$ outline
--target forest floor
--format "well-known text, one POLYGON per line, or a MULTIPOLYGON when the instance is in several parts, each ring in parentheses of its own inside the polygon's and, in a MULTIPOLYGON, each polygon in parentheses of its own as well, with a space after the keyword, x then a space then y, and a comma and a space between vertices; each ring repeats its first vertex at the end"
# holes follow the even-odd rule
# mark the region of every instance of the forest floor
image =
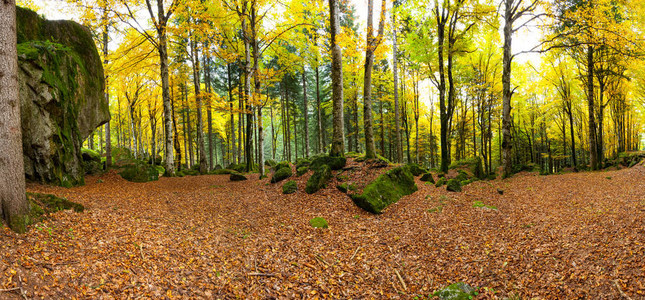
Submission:
POLYGON ((470 184, 460 193, 452 193, 417 180, 418 191, 391 206, 381 215, 372 215, 361 210, 346 195, 331 187, 312 195, 303 193, 306 175, 298 179, 299 191, 288 196, 281 193, 281 183, 269 184, 268 179, 231 182, 226 175, 167 178, 147 183, 128 183, 114 172, 97 177, 87 177, 85 186, 70 189, 29 184, 28 191, 54 194, 85 205, 85 212, 58 212, 45 222, 34 225, 28 233, 18 236, 6 228, 0 229, 0 299, 34 298, 68 299, 73 298, 290 298, 422 298, 451 283, 462 281, 481 288, 479 298, 568 299, 578 298, 611 299, 645 298, 645 167, 639 166, 630 169, 546 176, 522 172, 506 180, 483 181, 470 184), (313 229, 307 221, 318 216, 326 218, 331 226, 327 229, 313 229))

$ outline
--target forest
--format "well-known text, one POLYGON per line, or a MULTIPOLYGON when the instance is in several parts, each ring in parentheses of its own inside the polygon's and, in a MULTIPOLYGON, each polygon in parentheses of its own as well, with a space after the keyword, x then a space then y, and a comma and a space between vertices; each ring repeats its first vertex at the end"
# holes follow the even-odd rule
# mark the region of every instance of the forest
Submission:
POLYGON ((10 175, 0 181, 0 298, 257 298, 496 299, 564 299, 579 298, 634 299, 645 297, 645 199, 645 2, 638 0, 257 0, 11 0, 0 5, 0 83, 0 172, 10 175))

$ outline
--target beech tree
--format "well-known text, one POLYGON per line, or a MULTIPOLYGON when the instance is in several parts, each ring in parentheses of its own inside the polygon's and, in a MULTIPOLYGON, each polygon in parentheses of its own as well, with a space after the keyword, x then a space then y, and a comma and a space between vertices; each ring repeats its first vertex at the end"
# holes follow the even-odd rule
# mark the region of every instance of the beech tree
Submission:
POLYGON ((6 221, 10 228, 17 232, 25 232, 28 219, 27 215, 29 210, 25 192, 25 181, 23 161, 19 90, 18 78, 17 35, 15 4, 14 0, 0 1, 0 157, 0 203, 0 215, 6 221))

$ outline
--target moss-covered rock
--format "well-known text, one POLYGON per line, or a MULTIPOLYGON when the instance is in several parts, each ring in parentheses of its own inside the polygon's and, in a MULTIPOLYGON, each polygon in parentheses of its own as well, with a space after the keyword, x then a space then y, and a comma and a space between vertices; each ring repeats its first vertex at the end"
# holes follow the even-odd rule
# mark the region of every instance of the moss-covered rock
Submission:
POLYGON ((306 166, 305 166, 298 168, 296 172, 296 173, 298 177, 303 175, 310 169, 306 166))
POLYGON ((439 177, 439 178, 435 184, 435 187, 439 187, 445 184, 446 184, 446 178, 444 177, 439 177))
POLYGON ((396 202, 402 197, 413 193, 418 190, 413 177, 408 167, 398 167, 388 171, 366 186, 361 194, 354 194, 350 195, 356 205, 371 213, 380 213, 388 206, 396 202))
POLYGON ((432 173, 427 172, 429 173, 425 173, 421 176, 420 180, 424 182, 429 182, 433 184, 435 184, 435 181, 432 174, 432 173))
POLYGON ((212 171, 211 170, 210 174, 215 175, 228 175, 236 171, 228 169, 217 169, 212 171))
POLYGON ((265 162, 265 166, 273 167, 278 163, 275 160, 271 159, 267 159, 265 162))
POLYGON ((89 29, 71 21, 47 21, 32 11, 18 7, 16 11, 17 25, 19 72, 18 76, 20 92, 24 164, 26 177, 30 180, 67 186, 83 184, 85 171, 82 162, 81 145, 90 133, 110 119, 108 104, 104 96, 104 77, 102 64, 89 29))
POLYGON ((409 170, 412 175, 414 176, 418 176, 422 174, 429 172, 424 168, 415 163, 408 163, 406 166, 409 170))
POLYGON ((283 194, 291 194, 296 192, 297 190, 297 184, 295 181, 291 180, 290 180, 283 184, 282 188, 283 194))
POLYGON ((288 178, 292 176, 293 174, 290 166, 286 166, 288 167, 283 167, 274 172, 271 179, 271 183, 276 183, 288 178))
POLYGON ((351 183, 344 182, 344 183, 337 185, 337 189, 342 192, 344 193, 348 193, 350 191, 355 191, 357 188, 355 184, 351 183))
POLYGON ((645 160, 645 151, 632 151, 630 152, 623 152, 619 153, 617 161, 617 163, 623 166, 628 167, 632 167, 644 160, 645 160))
POLYGON ((243 175, 243 174, 235 172, 232 172, 230 175, 230 180, 233 181, 244 181, 248 179, 243 175))
POLYGON ((101 156, 98 152, 89 149, 81 148, 82 154, 82 161, 84 172, 84 174, 92 175, 101 173, 103 170, 103 166, 101 156))
POLYGON ((339 170, 343 168, 346 164, 346 157, 334 157, 327 155, 321 155, 316 157, 312 160, 310 165, 310 169, 315 171, 322 166, 325 165, 329 166, 331 170, 339 170))
POLYGON ((473 298, 478 295, 477 290, 462 282, 458 282, 460 283, 455 283, 433 293, 432 296, 437 297, 442 300, 469 300, 473 298))
POLYGON ((192 169, 188 169, 182 170, 183 175, 186 176, 196 176, 201 175, 199 171, 200 170, 195 170, 191 168, 192 169))
POLYGON ((158 180, 159 174, 155 167, 139 161, 136 161, 135 163, 125 166, 119 174, 122 178, 132 182, 145 182, 154 181, 158 180))
POLYGON ((459 170, 467 172, 472 176, 478 179, 485 179, 486 175, 483 170, 482 161, 480 157, 474 157, 453 162, 449 167, 449 169, 459 170))
POLYGON ((306 158, 298 158, 296 161, 296 165, 295 163, 296 169, 298 169, 304 167, 309 167, 310 163, 311 165, 311 160, 306 158))
POLYGON ((51 194, 31 193, 27 193, 26 196, 29 202, 30 211, 28 217, 22 219, 23 224, 26 225, 33 224, 42 221, 46 215, 64 210, 73 210, 76 212, 83 212, 85 208, 82 204, 70 201, 65 198, 61 198, 51 194))
POLYGON ((454 192, 460 192, 462 191, 461 186, 462 188, 461 182, 459 179, 455 178, 448 180, 446 186, 446 190, 454 192))
POLYGON ((291 168, 291 166, 290 162, 286 161, 281 161, 283 162, 278 163, 271 168, 273 169, 271 170, 276 171, 283 168, 291 168))
POLYGON ((233 170, 241 173, 246 171, 246 165, 244 164, 231 164, 225 169, 233 170))
POLYGON ((305 192, 309 194, 312 194, 325 187, 332 175, 330 166, 326 165, 322 165, 317 168, 307 182, 305 192))
POLYGON ((328 228, 328 223, 324 218, 320 217, 316 217, 312 219, 309 222, 310 225, 315 228, 328 228))

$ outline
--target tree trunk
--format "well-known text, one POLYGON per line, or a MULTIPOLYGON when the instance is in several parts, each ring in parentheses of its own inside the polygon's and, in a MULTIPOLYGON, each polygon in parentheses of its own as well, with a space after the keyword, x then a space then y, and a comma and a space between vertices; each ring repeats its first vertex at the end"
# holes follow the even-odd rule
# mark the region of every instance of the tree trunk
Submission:
POLYGON ((333 112, 333 130, 332 147, 330 153, 331 156, 343 156, 345 147, 344 143, 343 94, 342 54, 341 49, 336 40, 337 36, 340 33, 338 0, 329 0, 330 13, 331 35, 332 71, 332 90, 333 112))
MULTIPOLYGON (((398 85, 398 81, 397 40, 396 17, 395 11, 392 13, 393 39, 393 69, 394 93, 395 127, 395 133, 396 131, 395 139, 396 157, 395 162, 401 163, 403 159, 402 152, 402 146, 400 124, 400 111, 399 102, 398 85)), ((396 3, 395 5, 395 9, 396 11, 396 3)))
POLYGON ((233 108, 232 86, 231 79, 231 68, 230 63, 227 66, 227 76, 228 94, 229 98, 230 128, 230 146, 231 150, 230 155, 230 162, 235 163, 236 154, 236 150, 235 146, 236 142, 235 135, 235 125, 234 118, 235 116, 233 108))
MULTIPOLYGON (((174 95, 171 95, 172 119, 173 128, 174 136, 173 142, 174 146, 174 150, 177 156, 177 160, 175 161, 175 165, 177 170, 181 170, 181 162, 182 158, 181 151, 181 147, 179 141, 179 134, 177 124, 177 120, 175 112, 176 112, 174 103, 174 99, 175 99, 174 95)), ((173 89, 170 90, 173 91, 173 89)))
POLYGON ((157 29, 157 33, 159 42, 157 49, 159 53, 160 61, 160 71, 162 82, 162 93, 164 112, 164 123, 165 145, 166 152, 165 155, 165 163, 164 167, 166 176, 174 176, 175 173, 174 168, 173 143, 172 126, 172 109, 170 95, 167 44, 166 21, 170 16, 165 15, 163 1, 159 0, 157 2, 157 11, 161 21, 157 29))
POLYGON ((205 72, 205 84, 207 96, 206 104, 207 114, 208 137, 209 157, 209 170, 213 170, 217 159, 217 151, 213 136, 212 108, 212 102, 210 94, 211 92, 210 64, 207 55, 203 55, 203 64, 205 72))
POLYGON ((23 160, 18 75, 16 22, 15 5, 14 0, 0 2, 0 142, 0 152, 3 156, 0 160, 0 209, 0 215, 14 231, 21 233, 26 231, 29 209, 25 191, 25 178, 23 160))
POLYGON ((324 150, 323 136, 323 132, 321 112, 320 85, 319 84, 319 68, 317 64, 315 69, 316 77, 316 93, 317 111, 317 115, 318 137, 318 141, 317 154, 322 153, 324 150))
MULTIPOLYGON (((111 142, 110 121, 105 124, 105 137, 106 143, 105 147, 106 159, 105 170, 109 169, 112 165, 112 156, 111 152, 112 146, 111 142)), ((103 46, 104 66, 108 65, 108 58, 107 60, 108 52, 108 32, 109 28, 106 21, 103 33, 103 46)), ((106 101, 109 107, 109 87, 108 89, 109 80, 108 75, 106 75, 105 82, 106 87, 105 88, 105 95, 106 101)), ((108 17, 104 17, 104 20, 108 17)), ((107 9, 104 11, 107 12, 107 9)))
MULTIPOLYGON (((253 51, 253 58, 254 60, 253 65, 254 83, 255 85, 254 90, 254 94, 257 99, 256 105, 257 105, 257 131, 258 165, 261 179, 264 175, 265 171, 264 162, 264 131, 262 119, 262 110, 263 106, 260 102, 260 96, 261 84, 259 74, 259 68, 260 52, 259 45, 256 34, 257 28, 256 29, 257 24, 255 6, 255 2, 253 2, 251 14, 251 18, 253 51)), ((267 100, 268 98, 268 92, 267 94, 267 100)))
POLYGON ((304 128, 305 140, 304 153, 306 158, 310 157, 309 156, 309 150, 310 146, 309 141, 309 132, 308 105, 306 79, 306 74, 304 64, 303 67, 302 79, 303 89, 303 102, 304 110, 303 108, 304 120, 304 128))
POLYGON ((196 125, 196 134, 198 151, 199 169, 200 174, 205 174, 208 170, 208 165, 206 157, 204 137, 202 111, 202 104, 201 81, 199 53, 197 48, 198 42, 195 41, 195 37, 191 35, 191 46, 193 61, 193 76, 197 118, 196 125))
POLYGON ((505 3, 505 18, 504 35, 503 58, 503 72, 502 76, 503 94, 502 104, 503 106, 502 129, 503 138, 502 141, 502 155, 503 179, 511 175, 512 169, 511 152, 512 144, 510 128, 511 124, 511 100, 512 94, 510 85, 511 83, 511 70, 512 56, 511 52, 512 38, 512 28, 513 24, 512 19, 512 1, 506 0, 505 3))
POLYGON ((598 150, 597 146, 596 131, 597 129, 595 121, 594 87, 594 48, 590 44, 587 48, 587 66, 588 70, 587 79, 587 89, 588 111, 589 142, 590 148, 590 164, 592 170, 597 170, 599 167, 598 155, 597 150, 598 150))

